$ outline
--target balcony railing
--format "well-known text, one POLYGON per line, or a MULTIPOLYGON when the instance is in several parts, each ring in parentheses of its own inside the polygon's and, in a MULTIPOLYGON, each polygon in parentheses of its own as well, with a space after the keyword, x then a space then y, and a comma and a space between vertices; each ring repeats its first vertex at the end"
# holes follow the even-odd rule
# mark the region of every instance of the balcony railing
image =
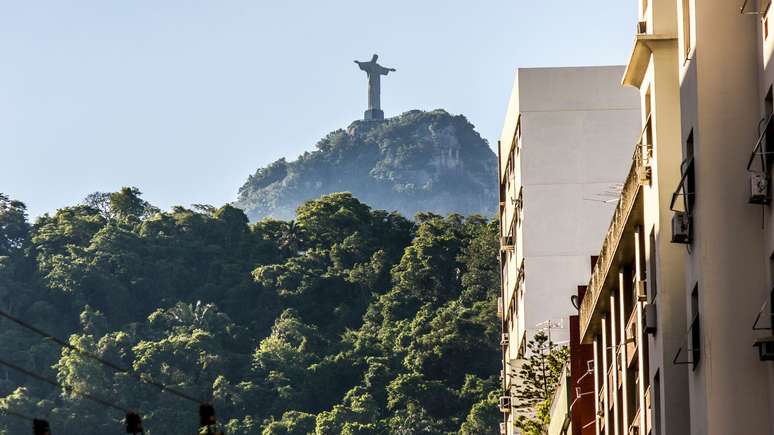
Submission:
POLYGON ((650 156, 651 148, 649 144, 640 143, 636 146, 632 164, 622 189, 620 197, 607 232, 598 258, 594 267, 588 287, 580 308, 581 337, 583 337, 588 329, 596 306, 622 237, 625 226, 635 202, 640 187, 650 179, 650 156))

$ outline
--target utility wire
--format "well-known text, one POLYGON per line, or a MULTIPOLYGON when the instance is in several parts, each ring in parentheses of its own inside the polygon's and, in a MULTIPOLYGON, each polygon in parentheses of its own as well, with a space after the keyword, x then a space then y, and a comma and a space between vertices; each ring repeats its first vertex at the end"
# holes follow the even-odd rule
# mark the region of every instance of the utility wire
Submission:
POLYGON ((141 373, 129 368, 122 367, 86 350, 73 345, 42 330, 0 309, 0 316, 9 320, 35 333, 56 343, 61 347, 69 349, 96 361, 108 367, 114 371, 130 375, 142 382, 155 387, 164 392, 167 392, 178 397, 199 404, 203 401, 169 387, 162 383, 154 380, 149 375, 141 373))
POLYGON ((42 382, 47 383, 56 387, 65 389, 65 390, 74 394, 79 395, 102 405, 125 413, 129 412, 128 410, 105 399, 78 390, 73 387, 61 384, 59 382, 33 372, 10 362, 0 359, 0 365, 5 366, 42 382))
POLYGON ((30 417, 26 415, 19 413, 6 409, 0 409, 0 415, 5 415, 13 417, 24 420, 32 421, 35 419, 32 417, 30 417))

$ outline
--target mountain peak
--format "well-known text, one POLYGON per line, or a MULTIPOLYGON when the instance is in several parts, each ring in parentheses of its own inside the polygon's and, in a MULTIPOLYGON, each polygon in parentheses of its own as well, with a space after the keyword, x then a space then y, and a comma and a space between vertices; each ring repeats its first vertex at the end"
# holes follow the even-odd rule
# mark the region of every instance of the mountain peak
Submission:
POLYGON ((338 129, 328 134, 316 144, 317 150, 305 153, 290 163, 284 158, 256 171, 241 188, 235 205, 243 209, 252 220, 266 218, 291 219, 297 207, 305 201, 331 192, 348 191, 375 207, 411 216, 418 212, 474 214, 493 215, 497 203, 496 172, 496 157, 486 142, 464 116, 450 114, 441 108, 433 111, 412 110, 380 122, 357 120, 344 129, 338 129))

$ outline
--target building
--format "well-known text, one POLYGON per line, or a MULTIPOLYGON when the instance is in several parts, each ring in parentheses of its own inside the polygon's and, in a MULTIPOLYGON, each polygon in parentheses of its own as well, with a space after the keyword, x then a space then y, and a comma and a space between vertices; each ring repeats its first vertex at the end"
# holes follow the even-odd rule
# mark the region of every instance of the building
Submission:
POLYGON ((772 377, 774 370, 770 362, 761 361, 753 343, 762 336, 771 336, 771 317, 756 323, 756 317, 772 290, 772 223, 769 199, 771 148, 772 81, 774 77, 771 65, 772 37, 769 33, 769 1, 682 0, 676 5, 680 19, 678 53, 680 86, 683 164, 683 181, 675 189, 685 199, 682 211, 686 231, 684 256, 686 267, 684 290, 688 320, 683 354, 688 354, 691 434, 772 434, 772 377))
POLYGON ((770 64, 774 47, 768 28, 769 2, 750 1, 638 0, 640 15, 635 42, 622 84, 640 88, 643 130, 633 150, 635 157, 580 308, 581 338, 594 347, 596 434, 774 434, 774 361, 771 300, 774 283, 774 222, 770 203, 771 165, 774 160, 774 132, 772 88, 774 69, 770 64))
MULTIPOLYGON (((555 343, 567 343, 570 335, 567 318, 575 312, 568 289, 589 279, 589 257, 598 251, 613 210, 612 206, 631 160, 631 150, 626 146, 640 131, 639 104, 636 91, 619 87, 624 68, 619 66, 567 68, 531 68, 518 70, 499 145, 499 159, 502 289, 500 304, 503 332, 503 385, 506 399, 512 395, 520 358, 524 355, 527 341, 540 329, 546 329, 555 343)), ((514 433, 513 402, 502 407, 505 412, 504 427, 508 434, 514 433)))
POLYGON ((642 127, 640 136, 630 147, 632 165, 581 306, 580 312, 582 341, 594 345, 597 434, 657 433, 689 434, 687 375, 686 366, 673 363, 673 358, 684 343, 686 317, 683 284, 685 279, 684 248, 671 243, 671 231, 673 192, 681 179, 682 152, 677 17, 674 0, 637 1, 640 17, 631 56, 621 83, 640 89, 642 127))

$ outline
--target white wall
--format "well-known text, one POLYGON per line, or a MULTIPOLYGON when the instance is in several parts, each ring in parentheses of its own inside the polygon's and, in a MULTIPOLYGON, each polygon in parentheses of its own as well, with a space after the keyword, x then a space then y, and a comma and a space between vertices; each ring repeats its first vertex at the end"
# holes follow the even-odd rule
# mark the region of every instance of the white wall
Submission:
POLYGON ((605 193, 624 181, 631 162, 632 151, 640 132, 639 94, 635 89, 621 87, 620 82, 624 69, 623 65, 599 67, 541 68, 519 69, 518 74, 518 105, 521 116, 522 141, 521 172, 524 195, 523 245, 526 271, 524 312, 528 339, 536 332, 535 325, 546 320, 563 321, 563 329, 550 331, 555 342, 569 340, 568 315, 575 313, 569 299, 578 286, 588 282, 590 273, 590 256, 598 254, 616 202, 604 203, 598 200, 616 197, 605 193))

